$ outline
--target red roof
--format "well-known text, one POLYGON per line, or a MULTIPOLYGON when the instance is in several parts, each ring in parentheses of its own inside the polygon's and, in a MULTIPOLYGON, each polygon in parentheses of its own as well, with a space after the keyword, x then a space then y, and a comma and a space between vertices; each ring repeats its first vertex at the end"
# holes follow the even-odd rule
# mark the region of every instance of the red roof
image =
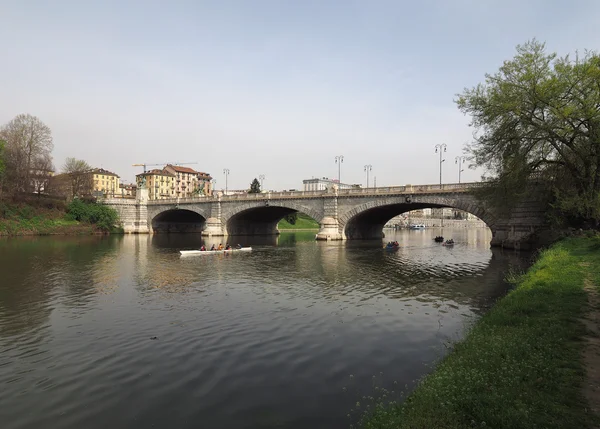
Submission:
POLYGON ((200 173, 196 171, 192 169, 193 168, 179 166, 167 165, 167 167, 169 167, 174 170, 178 172, 185 173, 197 174, 200 173))

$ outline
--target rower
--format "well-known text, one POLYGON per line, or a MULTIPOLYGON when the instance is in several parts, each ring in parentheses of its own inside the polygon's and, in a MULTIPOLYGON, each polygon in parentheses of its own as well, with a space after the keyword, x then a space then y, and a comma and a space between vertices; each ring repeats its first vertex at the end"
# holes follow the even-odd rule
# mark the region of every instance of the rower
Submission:
POLYGON ((213 244, 210 250, 213 251, 215 251, 216 250, 215 245, 216 244, 213 244))
POLYGON ((202 245, 200 249, 200 251, 206 251, 206 249, 205 245, 202 245))
POLYGON ((241 244, 237 244, 236 248, 239 249, 243 248, 242 247, 241 244))
POLYGON ((223 250, 223 246, 221 242, 218 247, 218 250, 223 250))

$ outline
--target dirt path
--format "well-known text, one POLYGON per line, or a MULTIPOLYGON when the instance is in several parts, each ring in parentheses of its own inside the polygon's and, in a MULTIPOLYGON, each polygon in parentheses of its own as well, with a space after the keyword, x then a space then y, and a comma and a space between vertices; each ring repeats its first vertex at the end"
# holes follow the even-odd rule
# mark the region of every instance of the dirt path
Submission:
MULTIPOLYGON (((589 275, 584 282, 584 289, 588 295, 588 302, 589 306, 588 311, 583 321, 589 333, 584 338, 586 342, 584 350, 584 364, 586 371, 586 377, 584 381, 584 395, 588 402, 593 413, 600 416, 600 295, 589 275)), ((585 268, 590 264, 580 264, 585 268)))

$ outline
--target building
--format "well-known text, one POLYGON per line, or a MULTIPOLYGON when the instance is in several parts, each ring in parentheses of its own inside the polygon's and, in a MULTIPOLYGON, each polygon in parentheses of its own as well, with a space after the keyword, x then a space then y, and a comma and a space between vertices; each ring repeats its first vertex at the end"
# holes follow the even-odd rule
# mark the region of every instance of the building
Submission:
POLYGON ((63 196, 67 198, 80 197, 88 197, 92 196, 96 197, 121 195, 119 175, 102 168, 97 168, 92 170, 69 173, 63 173, 50 177, 48 183, 48 193, 50 194, 63 196))
POLYGON ((175 198, 178 196, 176 192, 176 175, 164 169, 155 169, 136 175, 136 179, 137 189, 144 187, 148 189, 148 198, 152 200, 158 199, 175 198))
POLYGON ((91 174, 92 184, 92 194, 95 196, 114 196, 120 194, 120 181, 118 175, 102 168, 92 169, 88 174, 91 174))
POLYGON ((135 198, 137 190, 137 186, 134 184, 121 184, 119 185, 120 189, 120 193, 121 197, 126 198, 135 198))
POLYGON ((168 164, 164 169, 166 171, 174 175, 176 179, 175 186, 175 191, 176 195, 183 198, 201 195, 212 196, 212 188, 211 183, 212 177, 207 173, 195 171, 194 169, 188 167, 176 166, 168 164))
POLYGON ((354 185, 341 183, 336 179, 331 179, 323 177, 324 178, 317 178, 307 179, 303 180, 303 191, 324 191, 328 189, 335 184, 338 186, 338 189, 352 189, 358 187, 358 185, 354 185))

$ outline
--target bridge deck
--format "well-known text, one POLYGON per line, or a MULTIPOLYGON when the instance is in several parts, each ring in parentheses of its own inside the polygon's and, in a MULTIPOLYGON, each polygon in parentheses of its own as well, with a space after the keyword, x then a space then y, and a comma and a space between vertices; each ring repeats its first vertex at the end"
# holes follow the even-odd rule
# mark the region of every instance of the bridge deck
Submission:
MULTIPOLYGON (((338 197, 398 195, 421 194, 441 194, 464 193, 469 192, 483 184, 480 182, 472 182, 470 183, 431 185, 413 185, 386 187, 346 189, 338 190, 337 193, 338 197)), ((332 196, 334 192, 330 190, 324 190, 322 191, 299 191, 277 192, 269 192, 250 194, 220 195, 216 194, 212 196, 202 196, 183 198, 169 198, 153 200, 148 201, 148 204, 183 203, 204 202, 214 200, 219 198, 221 202, 248 200, 273 199, 296 199, 319 198, 326 196, 332 196)))

